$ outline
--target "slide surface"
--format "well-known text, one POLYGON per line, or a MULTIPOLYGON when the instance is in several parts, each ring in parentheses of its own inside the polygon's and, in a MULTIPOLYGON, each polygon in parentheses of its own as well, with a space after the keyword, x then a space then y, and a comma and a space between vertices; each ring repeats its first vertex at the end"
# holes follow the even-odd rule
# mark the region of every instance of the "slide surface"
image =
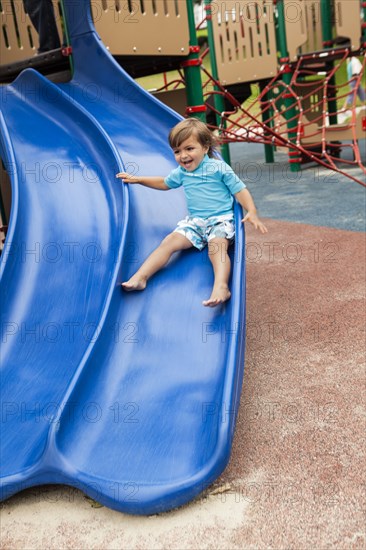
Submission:
MULTIPOLYGON (((148 175, 165 175, 176 165, 166 140, 169 130, 180 118, 136 85, 114 61, 95 34, 89 16, 70 18, 75 71, 71 83, 56 86, 32 70, 25 71, 14 84, 1 90, 1 154, 12 180, 13 200, 9 232, 1 260, 2 338, 1 379, 2 407, 1 470, 1 495, 3 499, 29 486, 50 483, 63 483, 75 486, 107 506, 130 513, 149 514, 171 509, 194 498, 224 470, 230 455, 244 367, 245 296, 244 233, 240 223, 240 210, 236 209, 237 239, 232 255, 232 300, 220 308, 204 308, 201 301, 209 296, 213 280, 212 269, 206 253, 191 250, 177 255, 149 284, 145 292, 124 293, 119 286, 187 212, 182 191, 161 192, 123 184, 114 175, 122 169, 148 175)), ((75 9, 75 3, 66 1, 66 9, 75 9)))

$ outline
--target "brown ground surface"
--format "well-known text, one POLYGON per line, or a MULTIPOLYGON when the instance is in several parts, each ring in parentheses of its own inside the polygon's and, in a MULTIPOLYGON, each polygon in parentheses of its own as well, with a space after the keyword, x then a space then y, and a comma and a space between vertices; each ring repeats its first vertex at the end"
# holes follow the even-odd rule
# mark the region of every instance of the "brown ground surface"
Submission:
POLYGON ((46 487, 29 490, 10 499, 2 505, 0 543, 1 549, 161 549, 289 549, 304 550, 329 548, 344 549, 365 549, 365 486, 365 380, 365 284, 366 280, 365 236, 360 233, 268 220, 269 234, 262 236, 247 228, 247 351, 243 391, 231 461, 225 472, 207 492, 195 501, 173 512, 149 517, 130 517, 102 507, 97 508, 79 492, 66 487, 46 487))

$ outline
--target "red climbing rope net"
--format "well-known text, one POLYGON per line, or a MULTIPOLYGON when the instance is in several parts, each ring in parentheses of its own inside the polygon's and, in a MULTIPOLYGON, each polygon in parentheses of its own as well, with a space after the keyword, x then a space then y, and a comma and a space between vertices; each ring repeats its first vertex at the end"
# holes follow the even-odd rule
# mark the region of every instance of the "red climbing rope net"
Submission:
MULTIPOLYGON (((335 171, 366 187, 365 149, 366 127, 366 103, 358 100, 358 96, 362 97, 362 78, 365 70, 366 52, 363 58, 362 70, 350 80, 345 80, 346 60, 351 54, 349 49, 338 49, 325 52, 304 55, 291 65, 286 63, 281 66, 277 75, 263 85, 258 93, 249 100, 241 104, 219 81, 215 80, 202 62, 201 68, 205 76, 203 87, 207 111, 216 116, 216 123, 209 124, 212 130, 216 130, 221 143, 240 142, 254 142, 288 148, 289 163, 315 162, 324 167, 335 171), (225 111, 218 111, 212 98, 216 96, 221 96, 225 103, 225 111)), ((184 83, 184 75, 180 71, 180 78, 164 85, 165 89, 175 89, 184 83)), ((208 54, 207 50, 201 55, 201 61, 208 54)))
MULTIPOLYGON (((232 107, 221 113, 210 104, 210 108, 219 118, 219 124, 210 126, 219 131, 221 142, 254 142, 289 148, 290 162, 299 162, 314 161, 325 167, 340 173, 366 187, 365 177, 350 172, 350 167, 357 167, 366 175, 366 170, 364 164, 365 154, 361 155, 359 140, 366 138, 366 107, 364 103, 357 106, 357 99, 361 87, 362 77, 365 69, 366 55, 363 60, 362 70, 348 82, 340 78, 340 74, 345 68, 345 62, 349 54, 349 50, 338 51, 336 62, 329 55, 325 64, 322 59, 322 54, 303 56, 291 67, 287 64, 283 65, 276 76, 265 85, 257 96, 245 106, 241 104, 202 67, 207 79, 205 86, 210 82, 214 85, 215 91, 205 92, 206 99, 212 93, 221 95, 232 107), (353 158, 341 158, 341 152, 345 149, 352 150, 353 158), (287 84, 284 78, 285 73, 291 75, 287 84)), ((360 146, 365 149, 365 142, 360 146)))

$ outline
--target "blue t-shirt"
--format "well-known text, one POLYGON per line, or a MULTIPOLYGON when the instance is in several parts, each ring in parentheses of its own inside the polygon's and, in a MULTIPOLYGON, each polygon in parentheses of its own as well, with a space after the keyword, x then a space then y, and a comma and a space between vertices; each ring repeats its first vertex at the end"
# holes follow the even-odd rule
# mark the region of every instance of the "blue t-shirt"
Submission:
POLYGON ((222 160, 210 158, 206 154, 199 166, 194 171, 189 171, 180 166, 173 170, 164 180, 167 186, 173 189, 183 186, 186 198, 188 211, 190 216, 205 218, 229 213, 233 211, 233 195, 247 187, 236 175, 230 166, 222 160))

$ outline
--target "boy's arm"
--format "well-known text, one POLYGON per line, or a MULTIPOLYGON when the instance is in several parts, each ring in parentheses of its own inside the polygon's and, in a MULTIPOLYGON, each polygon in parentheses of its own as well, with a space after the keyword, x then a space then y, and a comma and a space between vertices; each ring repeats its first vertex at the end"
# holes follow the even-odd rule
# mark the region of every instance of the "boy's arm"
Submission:
POLYGON ((125 172, 120 172, 115 177, 123 179, 125 183, 129 183, 130 184, 134 183, 138 183, 148 187, 160 190, 168 190, 171 188, 166 185, 163 177, 155 176, 147 177, 149 176, 134 176, 129 174, 125 172))
POLYGON ((261 233, 267 233, 267 228, 260 219, 257 214, 256 208, 252 197, 248 189, 243 189, 234 195, 236 199, 242 207, 244 209, 248 212, 247 213, 242 220, 242 222, 248 221, 254 225, 255 229, 259 229, 261 233))

